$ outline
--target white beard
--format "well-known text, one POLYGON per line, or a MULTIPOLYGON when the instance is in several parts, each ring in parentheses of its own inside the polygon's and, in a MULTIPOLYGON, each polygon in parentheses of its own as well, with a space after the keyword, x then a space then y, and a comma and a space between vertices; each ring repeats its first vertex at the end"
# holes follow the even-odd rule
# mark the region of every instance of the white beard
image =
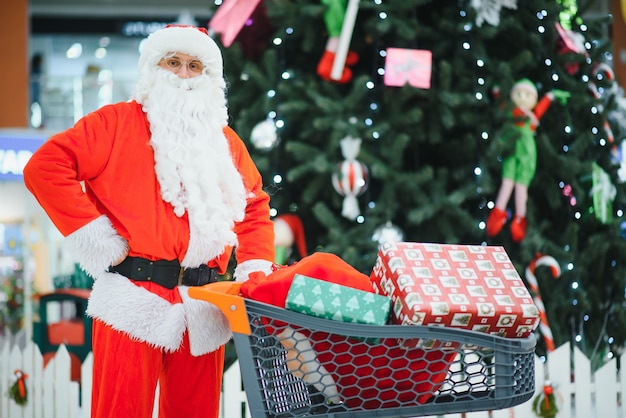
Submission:
POLYGON ((223 81, 219 83, 204 74, 190 79, 182 79, 170 72, 156 67, 154 74, 144 75, 138 84, 137 97, 147 114, 152 134, 150 143, 154 149, 155 169, 160 186, 162 198, 173 206, 175 214, 179 217, 188 211, 190 226, 190 240, 188 250, 181 264, 185 267, 196 267, 222 254, 226 246, 235 246, 237 242, 236 235, 233 230, 234 223, 243 220, 246 203, 244 184, 240 174, 235 168, 223 130, 228 119, 223 81))

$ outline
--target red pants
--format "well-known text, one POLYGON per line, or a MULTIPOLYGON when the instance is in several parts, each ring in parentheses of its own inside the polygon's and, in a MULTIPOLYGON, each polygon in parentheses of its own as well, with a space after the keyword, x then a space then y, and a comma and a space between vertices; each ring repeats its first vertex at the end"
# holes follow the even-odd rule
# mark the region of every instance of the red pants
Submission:
POLYGON ((224 347, 203 356, 194 357, 190 354, 188 337, 185 333, 182 345, 176 352, 168 353, 144 343, 132 340, 127 334, 114 330, 100 321, 93 320, 93 378, 91 418, 152 418, 156 385, 160 387, 159 402, 159 418, 218 418, 224 359, 224 347))

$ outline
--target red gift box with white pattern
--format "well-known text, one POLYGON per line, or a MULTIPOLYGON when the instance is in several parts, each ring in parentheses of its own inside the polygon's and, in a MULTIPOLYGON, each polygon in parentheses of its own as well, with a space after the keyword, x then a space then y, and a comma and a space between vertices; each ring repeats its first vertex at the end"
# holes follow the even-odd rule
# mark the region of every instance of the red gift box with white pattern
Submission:
POLYGON ((536 329, 540 321, 539 312, 529 292, 503 247, 489 246, 400 242, 383 244, 379 250, 377 260, 370 277, 377 293, 391 297, 393 309, 392 320, 396 324, 434 325, 473 330, 513 338, 524 338, 536 329))

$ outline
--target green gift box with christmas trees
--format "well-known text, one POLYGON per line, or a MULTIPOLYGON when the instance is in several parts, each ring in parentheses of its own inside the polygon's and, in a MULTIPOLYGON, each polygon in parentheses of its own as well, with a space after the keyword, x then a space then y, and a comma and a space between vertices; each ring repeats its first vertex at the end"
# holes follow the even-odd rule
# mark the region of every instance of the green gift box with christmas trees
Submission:
POLYGON ((364 324, 383 325, 387 323, 391 307, 391 301, 389 297, 305 276, 296 274, 290 287, 286 300, 285 309, 313 316, 344 322, 364 324))

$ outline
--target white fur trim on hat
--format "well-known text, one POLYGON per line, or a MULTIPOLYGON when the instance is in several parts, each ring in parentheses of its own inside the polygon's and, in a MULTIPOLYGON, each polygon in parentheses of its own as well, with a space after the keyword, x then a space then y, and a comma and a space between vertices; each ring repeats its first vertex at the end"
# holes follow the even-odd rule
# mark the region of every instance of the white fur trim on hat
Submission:
POLYGON ((210 75, 223 76, 223 61, 221 52, 218 46, 215 42, 208 34, 205 29, 191 26, 185 26, 169 25, 164 28, 158 30, 149 35, 147 39, 142 42, 140 49, 139 67, 140 73, 146 66, 156 66, 161 58, 170 53, 178 52, 194 56, 204 63, 210 75))

